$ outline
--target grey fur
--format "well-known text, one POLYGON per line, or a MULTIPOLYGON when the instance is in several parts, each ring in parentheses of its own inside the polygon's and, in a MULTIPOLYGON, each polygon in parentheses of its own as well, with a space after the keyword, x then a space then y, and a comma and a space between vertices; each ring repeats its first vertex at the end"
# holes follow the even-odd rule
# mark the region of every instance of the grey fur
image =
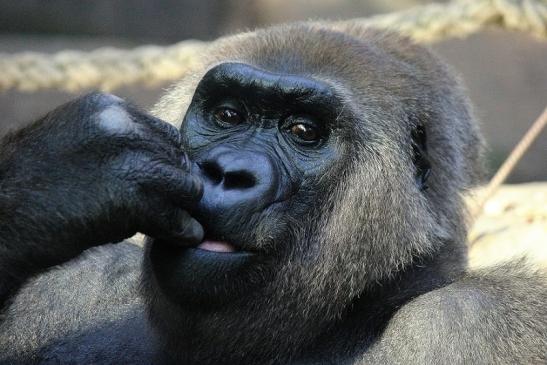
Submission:
POLYGON ((90 249, 75 259, 59 267, 53 268, 27 283, 3 314, 3 320, 0 325, 0 364, 50 363, 62 363, 87 364, 95 363, 120 364, 152 363, 154 337, 149 336, 150 329, 144 311, 143 300, 137 295, 140 279, 140 266, 142 259, 142 249, 134 244, 122 243, 114 245, 110 244, 90 249))
MULTIPOLYGON (((482 139, 462 85, 452 71, 428 50, 395 35, 350 24, 333 26, 319 23, 302 23, 235 35, 215 41, 201 63, 161 99, 152 112, 160 118, 179 126, 198 82, 208 69, 224 61, 242 62, 272 71, 306 75, 331 83, 344 98, 345 108, 339 119, 342 158, 336 166, 331 166, 312 182, 323 189, 314 193, 324 209, 277 222, 276 229, 286 231, 296 245, 288 259, 280 264, 278 276, 254 296, 211 314, 193 314, 167 302, 153 286, 154 282, 145 276, 142 300, 138 291, 142 250, 126 243, 91 249, 77 259, 43 273, 25 285, 4 312, 0 332, 0 359, 6 362, 113 363, 158 363, 165 346, 181 363, 312 364, 514 364, 547 363, 547 286, 544 274, 527 269, 522 262, 470 273, 466 266, 466 218, 461 194, 478 182, 482 169, 482 139), (418 122, 426 128, 432 172, 426 191, 420 191, 414 181, 411 142, 411 132, 418 122), (196 341, 197 347, 186 348, 182 339, 196 341), (150 327, 146 315, 146 304, 153 320, 150 327)), ((258 227, 259 237, 268 237, 268 225, 258 227)))

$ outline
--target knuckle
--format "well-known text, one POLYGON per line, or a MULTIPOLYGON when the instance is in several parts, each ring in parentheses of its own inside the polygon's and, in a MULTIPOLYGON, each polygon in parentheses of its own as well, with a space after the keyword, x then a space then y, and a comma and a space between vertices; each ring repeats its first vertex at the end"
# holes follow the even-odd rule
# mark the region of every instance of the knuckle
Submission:
POLYGON ((134 123, 133 119, 126 109, 119 105, 111 105, 98 112, 96 117, 96 121, 100 129, 108 134, 119 135, 129 134, 138 132, 139 128, 138 124, 134 123))

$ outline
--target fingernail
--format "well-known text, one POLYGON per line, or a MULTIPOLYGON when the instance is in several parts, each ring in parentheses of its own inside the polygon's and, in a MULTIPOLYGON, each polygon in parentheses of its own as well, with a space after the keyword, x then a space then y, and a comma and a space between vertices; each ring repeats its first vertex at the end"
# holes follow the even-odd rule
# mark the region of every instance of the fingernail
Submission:
POLYGON ((191 172, 191 164, 187 153, 185 152, 184 151, 181 160, 181 167, 188 172, 191 172))

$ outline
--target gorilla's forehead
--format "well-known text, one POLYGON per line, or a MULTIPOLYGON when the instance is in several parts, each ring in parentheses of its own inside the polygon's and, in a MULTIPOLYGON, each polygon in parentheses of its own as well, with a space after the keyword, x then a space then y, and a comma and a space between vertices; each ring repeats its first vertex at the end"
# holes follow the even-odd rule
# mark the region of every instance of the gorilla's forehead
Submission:
POLYGON ((430 74, 424 73, 420 64, 427 62, 435 70, 437 63, 425 48, 419 47, 410 55, 395 51, 392 38, 399 40, 399 38, 374 33, 367 37, 353 37, 330 28, 296 25, 292 27, 269 30, 267 36, 260 32, 251 33, 245 36, 233 39, 229 38, 224 42, 233 41, 228 48, 222 41, 217 46, 218 55, 212 57, 210 67, 228 61, 252 65, 271 74, 271 77, 264 77, 264 80, 271 80, 274 84, 280 76, 288 81, 291 74, 295 77, 293 85, 302 84, 298 77, 316 80, 316 87, 320 82, 328 85, 328 89, 346 104, 344 108, 355 104, 354 110, 359 110, 363 104, 374 104, 389 114, 391 107, 399 108, 402 104, 406 104, 410 94, 415 101, 427 98, 428 93, 439 89, 439 85, 432 83, 430 74))

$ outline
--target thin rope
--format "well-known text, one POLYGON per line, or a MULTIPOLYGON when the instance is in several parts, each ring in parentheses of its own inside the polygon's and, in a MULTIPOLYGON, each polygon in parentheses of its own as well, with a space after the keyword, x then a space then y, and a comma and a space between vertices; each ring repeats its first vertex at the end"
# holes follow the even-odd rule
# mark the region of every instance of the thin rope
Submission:
MULTIPOLYGON (((0 54, 0 92, 11 89, 28 92, 47 89, 58 89, 73 92, 85 89, 96 89, 108 91, 127 85, 155 86, 161 83, 181 78, 198 62, 200 53, 205 52, 208 42, 185 41, 167 47, 145 46, 129 50, 123 50, 112 48, 103 48, 88 52, 66 50, 53 54, 26 52, 14 54, 0 54)), ((463 38, 488 26, 495 26, 526 33, 542 38, 547 38, 547 0, 457 0, 444 4, 435 3, 400 12, 354 20, 354 22, 373 27, 388 28, 402 33, 422 43, 428 43, 455 37, 463 38)))
POLYGON ((498 189, 514 169, 525 153, 539 136, 547 124, 547 106, 538 118, 534 122, 519 142, 514 148, 483 191, 481 192, 476 205, 471 215, 476 219, 482 213, 486 203, 498 189))

